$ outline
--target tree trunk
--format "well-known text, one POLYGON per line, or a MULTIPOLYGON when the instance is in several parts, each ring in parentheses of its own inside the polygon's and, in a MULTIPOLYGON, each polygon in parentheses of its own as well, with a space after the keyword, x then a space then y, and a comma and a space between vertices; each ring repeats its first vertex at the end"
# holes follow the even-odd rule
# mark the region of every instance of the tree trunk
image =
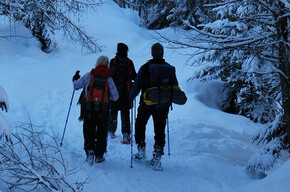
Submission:
POLYGON ((287 80, 284 76, 280 75, 281 82, 282 100, 282 106, 284 111, 283 118, 283 126, 286 130, 284 131, 287 132, 287 137, 288 137, 287 141, 290 147, 290 98, 290 79, 290 75, 287 75, 288 79, 287 80))
POLYGON ((284 74, 285 75, 280 74, 281 85, 282 99, 282 106, 284 111, 283 120, 285 131, 287 133, 287 137, 288 137, 287 141, 290 147, 290 71, 289 56, 288 35, 287 21, 287 17, 279 18, 280 15, 280 17, 284 15, 286 13, 283 11, 286 7, 282 6, 279 13, 276 18, 278 19, 278 20, 276 24, 277 34, 277 40, 279 40, 279 61, 280 65, 279 68, 284 74))

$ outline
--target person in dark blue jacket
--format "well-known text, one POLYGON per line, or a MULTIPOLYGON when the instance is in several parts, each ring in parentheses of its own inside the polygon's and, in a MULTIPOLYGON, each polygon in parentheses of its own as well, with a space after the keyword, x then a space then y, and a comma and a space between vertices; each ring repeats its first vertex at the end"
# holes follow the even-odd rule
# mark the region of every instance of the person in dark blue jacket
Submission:
POLYGON ((146 125, 151 115, 152 115, 154 124, 155 141, 153 155, 151 162, 153 166, 157 167, 161 166, 161 156, 164 154, 163 149, 165 145, 165 131, 166 121, 171 103, 171 101, 164 103, 160 103, 149 105, 144 102, 143 95, 145 91, 149 88, 153 87, 168 86, 178 85, 178 83, 175 72, 175 68, 166 62, 163 58, 164 50, 163 46, 159 43, 155 43, 151 48, 151 52, 153 59, 149 60, 146 64, 142 65, 138 73, 135 81, 129 95, 130 100, 134 100, 134 99, 139 93, 141 91, 140 101, 138 109, 138 113, 135 126, 135 138, 137 146, 138 152, 135 156, 136 159, 146 159, 145 148, 146 144, 145 139, 145 135, 146 125))

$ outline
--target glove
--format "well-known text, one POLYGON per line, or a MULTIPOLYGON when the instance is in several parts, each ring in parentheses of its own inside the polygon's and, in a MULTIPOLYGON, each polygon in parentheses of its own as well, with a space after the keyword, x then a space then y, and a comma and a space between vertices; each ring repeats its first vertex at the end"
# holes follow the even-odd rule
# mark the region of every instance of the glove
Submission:
POLYGON ((80 77, 79 72, 81 71, 76 71, 75 75, 74 75, 72 80, 73 82, 79 79, 80 77))

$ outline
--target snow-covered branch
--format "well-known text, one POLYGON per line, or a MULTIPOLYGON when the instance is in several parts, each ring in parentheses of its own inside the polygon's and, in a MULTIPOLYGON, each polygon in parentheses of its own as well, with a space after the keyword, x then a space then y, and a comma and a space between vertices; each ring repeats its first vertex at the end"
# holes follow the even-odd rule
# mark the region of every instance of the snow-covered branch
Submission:
POLYGON ((225 2, 210 4, 205 4, 202 6, 207 7, 215 7, 224 6, 230 4, 235 3, 239 0, 232 0, 234 1, 225 2))
POLYGON ((86 32, 77 23, 73 22, 73 18, 77 18, 81 16, 84 11, 90 10, 94 10, 103 3, 102 0, 42 0, 38 1, 32 0, 24 0, 26 1, 15 0, 15 2, 8 2, 0 4, 0 15, 9 15, 14 22, 21 21, 26 27, 32 31, 33 36, 37 37, 42 45, 42 50, 48 53, 52 51, 57 47, 57 43, 54 38, 56 30, 62 32, 67 38, 75 43, 80 43, 83 47, 87 48, 91 52, 97 52, 101 51, 101 49, 96 42, 95 39, 86 34, 86 32))
POLYGON ((77 42, 80 42, 83 46, 87 48, 92 52, 99 52, 102 50, 101 46, 98 45, 94 39, 86 34, 84 30, 82 30, 79 26, 75 25, 72 21, 63 14, 61 14, 62 19, 64 24, 64 26, 65 36, 70 38, 77 42))
POLYGON ((271 6, 266 2, 263 0, 253 0, 253 1, 258 3, 263 6, 266 10, 268 10, 273 13, 277 10, 273 9, 273 6, 271 6))
POLYGON ((0 158, 1 162, 0 167, 0 179, 11 189, 20 189, 23 191, 33 191, 43 189, 54 192, 63 191, 80 191, 82 188, 83 182, 74 184, 67 180, 68 176, 75 173, 74 169, 68 171, 68 166, 63 156, 57 141, 56 136, 45 131, 34 125, 31 123, 18 123, 20 124, 17 128, 18 132, 12 134, 13 143, 0 143, 0 158))
POLYGON ((202 49, 210 51, 211 50, 221 50, 239 48, 239 47, 248 46, 257 42, 262 41, 272 36, 272 34, 266 33, 262 35, 258 36, 252 36, 244 38, 232 38, 228 37, 225 40, 223 36, 210 36, 206 33, 205 33, 201 31, 199 33, 203 35, 202 37, 198 36, 198 35, 190 37, 190 40, 192 40, 192 42, 179 41, 177 40, 171 39, 158 32, 155 32, 158 34, 164 39, 168 42, 180 46, 180 48, 195 48, 202 49), (213 37, 211 38, 208 37, 213 37))
POLYGON ((287 7, 289 10, 290 8, 290 2, 287 0, 277 0, 280 2, 284 4, 286 8, 287 7))

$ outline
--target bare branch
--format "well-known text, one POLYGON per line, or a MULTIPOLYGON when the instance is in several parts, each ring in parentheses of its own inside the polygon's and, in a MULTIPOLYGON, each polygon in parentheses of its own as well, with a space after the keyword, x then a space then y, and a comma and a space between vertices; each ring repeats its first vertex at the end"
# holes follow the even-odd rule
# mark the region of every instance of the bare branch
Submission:
POLYGON ((77 173, 74 171, 68 171, 67 166, 60 150, 56 137, 49 134, 45 131, 35 127, 30 120, 30 123, 21 124, 20 129, 20 133, 13 133, 14 144, 4 143, 0 143, 0 154, 1 158, 0 179, 8 185, 10 189, 20 189, 24 191, 34 191, 43 188, 49 191, 79 191, 85 182, 76 182, 77 189, 65 178, 70 174, 77 173))

